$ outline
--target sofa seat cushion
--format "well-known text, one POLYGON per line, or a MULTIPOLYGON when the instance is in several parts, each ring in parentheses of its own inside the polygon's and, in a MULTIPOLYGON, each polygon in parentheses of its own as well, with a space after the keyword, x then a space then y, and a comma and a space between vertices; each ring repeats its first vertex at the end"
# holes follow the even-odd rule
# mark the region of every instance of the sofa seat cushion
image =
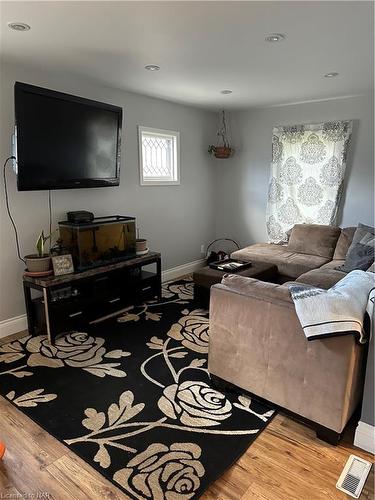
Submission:
POLYGON ((262 257, 264 261, 274 258, 283 258, 292 254, 292 252, 287 250, 286 246, 282 245, 263 243, 257 243, 244 248, 239 250, 234 251, 231 255, 232 258, 238 259, 242 259, 248 261, 253 260, 260 261, 259 257, 262 257))
POLYGON ((325 269, 322 268, 318 269, 312 270, 299 276, 296 281, 302 283, 311 285, 319 288, 328 289, 335 285, 339 281, 346 276, 346 273, 333 269, 325 268, 325 269))
POLYGON ((263 243, 255 244, 234 252, 231 255, 232 258, 248 261, 269 263, 277 266, 279 274, 293 278, 297 278, 302 274, 314 269, 318 268, 327 263, 330 259, 325 258, 314 255, 308 255, 290 251, 287 246, 263 243))
POLYGON ((341 229, 338 227, 328 225, 310 224, 296 224, 292 229, 289 241, 287 247, 289 251, 322 257, 331 260, 334 254, 337 242, 341 233, 341 229))
POLYGON ((345 262, 345 260, 343 259, 335 259, 323 265, 320 269, 329 269, 338 270, 335 268, 342 266, 345 262))

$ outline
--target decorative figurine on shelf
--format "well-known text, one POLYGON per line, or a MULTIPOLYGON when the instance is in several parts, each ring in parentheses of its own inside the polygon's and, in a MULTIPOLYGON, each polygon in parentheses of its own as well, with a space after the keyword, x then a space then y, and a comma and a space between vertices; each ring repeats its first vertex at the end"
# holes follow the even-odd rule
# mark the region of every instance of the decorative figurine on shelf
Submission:
POLYGON ((72 257, 69 253, 64 255, 58 255, 52 256, 52 260, 53 268, 55 276, 57 276, 74 273, 74 266, 73 262, 72 257))

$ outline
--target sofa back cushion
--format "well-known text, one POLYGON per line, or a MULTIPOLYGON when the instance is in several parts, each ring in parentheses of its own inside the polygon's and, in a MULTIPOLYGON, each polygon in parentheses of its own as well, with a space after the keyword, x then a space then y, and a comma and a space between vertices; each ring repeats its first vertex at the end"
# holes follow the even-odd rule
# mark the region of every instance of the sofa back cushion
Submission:
POLYGON ((346 259, 344 265, 339 267, 338 269, 347 273, 357 269, 366 271, 374 262, 375 252, 375 228, 359 223, 354 235, 352 242, 347 252, 346 259))
POLYGON ((305 254, 320 256, 328 259, 332 259, 335 249, 337 241, 340 235, 341 229, 338 227, 326 225, 310 224, 297 224, 293 227, 287 247, 289 251, 305 254))
POLYGON ((354 234, 356 230, 356 227, 348 227, 342 229, 337 243, 333 257, 334 260, 345 260, 347 252, 352 242, 354 234))

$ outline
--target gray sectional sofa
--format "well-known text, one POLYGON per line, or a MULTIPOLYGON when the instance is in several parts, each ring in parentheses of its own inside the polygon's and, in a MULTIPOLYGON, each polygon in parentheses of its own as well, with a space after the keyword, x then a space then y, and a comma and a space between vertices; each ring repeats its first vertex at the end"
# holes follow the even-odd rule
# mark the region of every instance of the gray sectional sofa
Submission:
POLYGON ((361 399, 363 380, 363 362, 367 348, 357 344, 354 336, 345 336, 307 342, 303 333, 287 285, 287 281, 297 281, 328 289, 346 275, 336 268, 343 263, 356 228, 344 228, 316 225, 297 225, 292 229, 288 245, 255 244, 233 253, 232 257, 250 261, 267 262, 277 266, 278 272, 274 283, 233 275, 226 276, 222 283, 211 287, 210 312, 210 340, 208 365, 209 371, 216 383, 235 386, 274 403, 316 424, 318 436, 332 442, 336 442, 361 399))

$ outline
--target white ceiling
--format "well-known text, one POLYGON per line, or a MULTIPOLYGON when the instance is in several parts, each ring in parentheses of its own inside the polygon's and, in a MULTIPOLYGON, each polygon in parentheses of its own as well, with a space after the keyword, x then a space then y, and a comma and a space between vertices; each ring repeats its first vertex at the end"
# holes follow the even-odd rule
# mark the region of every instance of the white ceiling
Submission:
POLYGON ((370 91, 373 86, 373 3, 360 1, 222 2, 106 2, 42 2, 1 2, 1 14, 2 55, 4 59, 23 64, 39 65, 44 68, 83 75, 110 86, 207 108, 236 108, 279 104, 359 94, 370 91), (9 20, 29 23, 32 29, 27 32, 15 32, 6 27, 9 20), (266 35, 273 32, 286 33, 286 41, 274 44, 263 41, 266 35), (144 70, 145 64, 157 64, 162 68, 158 73, 144 70), (330 79, 322 77, 326 72, 338 71, 340 76, 330 79), (233 95, 220 95, 221 89, 233 89, 233 95))

